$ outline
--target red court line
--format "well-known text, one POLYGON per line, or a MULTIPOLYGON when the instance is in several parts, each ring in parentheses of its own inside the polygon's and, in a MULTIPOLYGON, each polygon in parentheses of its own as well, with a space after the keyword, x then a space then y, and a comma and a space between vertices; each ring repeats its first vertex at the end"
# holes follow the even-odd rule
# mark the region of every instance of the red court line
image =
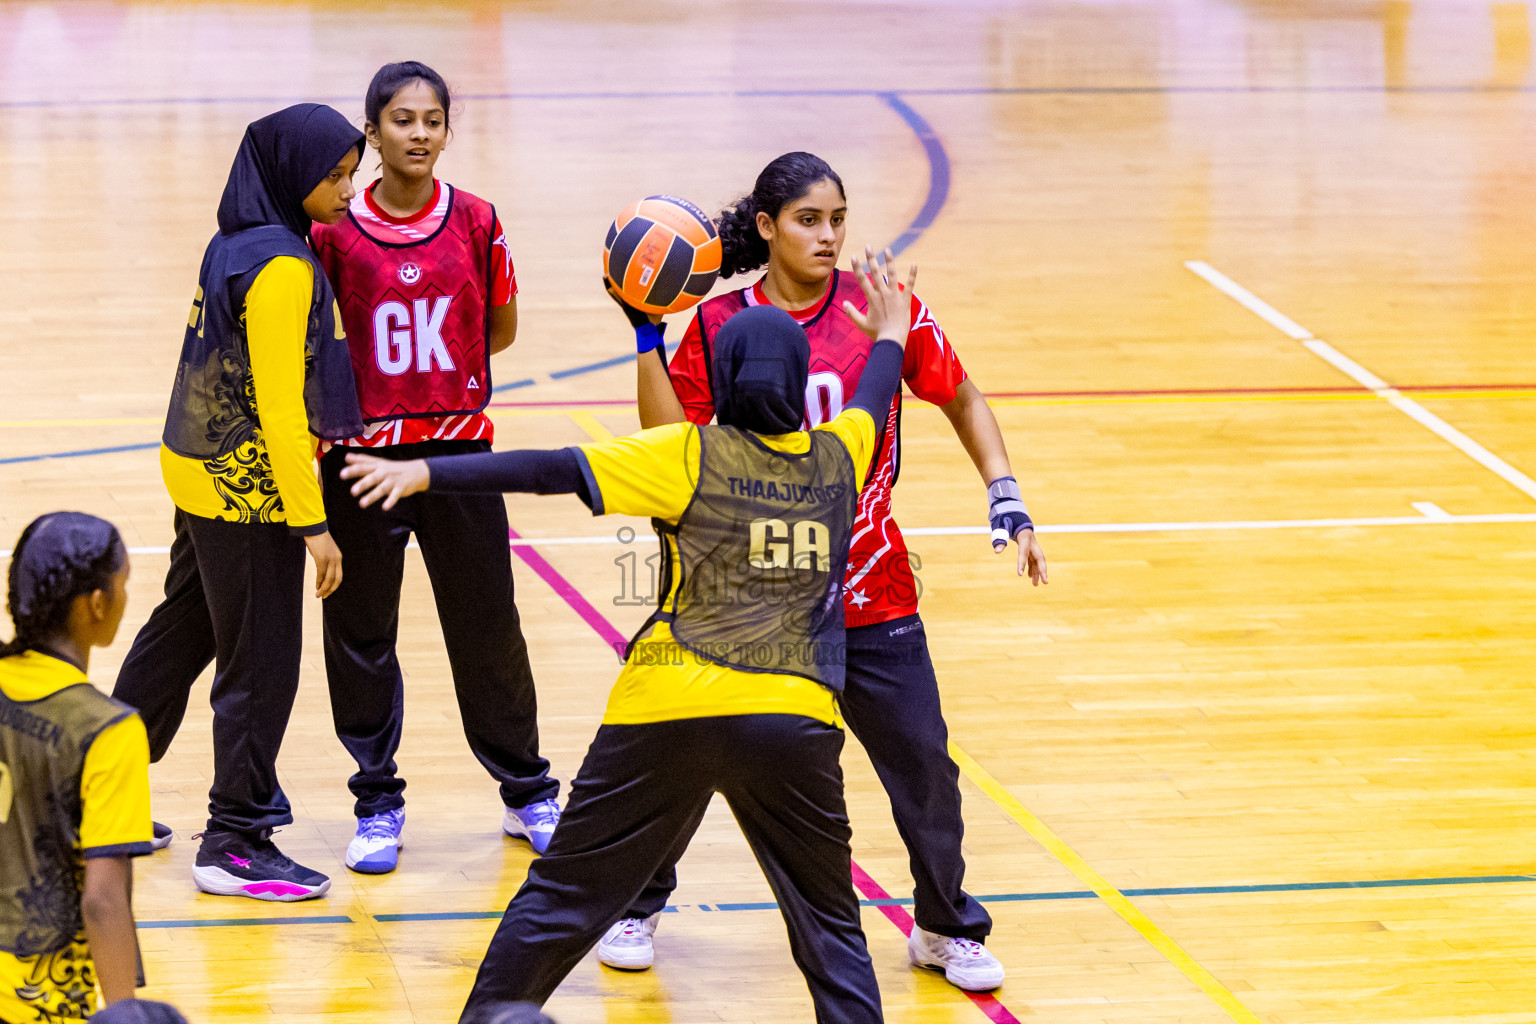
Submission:
MULTIPOLYGON (((622 652, 627 640, 568 580, 534 549, 526 545, 520 545, 512 549, 616 652, 622 652)), ((995 1024, 1021 1024, 1008 1008, 993 996, 985 993, 963 992, 995 1024)), ((852 878, 855 886, 867 899, 889 901, 891 896, 855 862, 852 862, 852 878)), ((909 935, 915 923, 905 909, 898 905, 883 903, 877 907, 904 935, 909 935)), ((509 539, 521 539, 517 532, 509 527, 509 539)))
MULTIPOLYGON (((1334 386, 1191 388, 1099 390, 1007 391, 986 392, 986 397, 999 399, 1106 398, 1163 397, 1321 395, 1360 395, 1358 385, 1334 386)), ((1441 392, 1512 391, 1536 390, 1536 383, 1499 383, 1495 384, 1439 384, 1393 385, 1395 390, 1405 393, 1432 394, 1441 392)), ((592 400, 581 399, 568 401, 502 401, 489 403, 489 408, 557 408, 575 406, 598 406, 633 407, 637 403, 630 399, 592 400)))
MULTIPOLYGON (((1338 394, 1359 395, 1359 385, 1337 386, 1194 388, 1108 390, 1082 390, 987 392, 987 398, 1078 398, 1117 397, 1285 395, 1338 394)), ((1505 383, 1501 384, 1450 384, 1392 385, 1395 390, 1407 393, 1520 390, 1536 390, 1536 384, 1505 383)))

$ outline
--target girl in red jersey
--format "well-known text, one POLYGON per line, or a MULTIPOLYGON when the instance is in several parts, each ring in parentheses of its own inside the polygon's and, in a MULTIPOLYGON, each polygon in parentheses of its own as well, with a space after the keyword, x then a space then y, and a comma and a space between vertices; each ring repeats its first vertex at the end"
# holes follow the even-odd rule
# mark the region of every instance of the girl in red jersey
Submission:
POLYGON ((539 754, 534 683, 514 598, 505 507, 500 495, 423 494, 386 511, 358 508, 339 477, 347 449, 366 448, 383 459, 406 459, 489 451, 494 427, 483 411, 491 392, 489 357, 513 344, 517 323, 515 275, 503 230, 491 204, 435 178, 433 168, 448 139, 452 95, 440 75, 422 63, 384 65, 373 78, 365 98, 366 138, 382 159, 382 177, 357 195, 343 221, 314 233, 316 254, 335 287, 349 341, 366 430, 337 444, 320 462, 325 495, 344 498, 345 510, 334 512, 330 527, 351 568, 343 584, 324 605, 325 656, 335 727, 359 768, 349 781, 359 825, 345 857, 349 869, 377 874, 395 869, 404 817, 403 782, 394 761, 402 730, 403 682, 395 649, 405 548, 415 533, 433 588, 466 735, 474 755, 500 784, 504 830, 544 852, 558 816, 558 785, 539 754))
MULTIPOLYGON (((840 702, 846 722, 864 745, 891 799, 893 813, 910 855, 917 925, 909 940, 909 955, 917 965, 942 970, 953 984, 972 991, 995 988, 1003 981, 1003 967, 982 945, 991 928, 990 916, 962 887, 964 869, 958 768, 947 753, 947 734, 907 550, 889 507, 899 465, 901 396, 896 394, 883 425, 884 433, 860 500, 845 582, 848 681, 840 702)), ((826 163, 810 153, 788 153, 771 162, 759 176, 752 192, 720 215, 724 278, 767 266, 756 284, 701 303, 669 367, 657 328, 637 323, 640 417, 643 428, 684 420, 706 424, 714 412, 710 370, 714 339, 721 326, 741 308, 771 304, 786 310, 807 330, 811 355, 806 400, 808 426, 835 418, 858 385, 871 343, 844 310, 864 310, 865 299, 853 276, 835 269, 844 239, 846 200, 842 181, 826 163)), ((915 395, 942 408, 987 485, 994 551, 1004 551, 1010 538, 1019 544, 1018 573, 1046 583, 1046 562, 1025 511, 996 419, 925 304, 915 295, 902 377, 915 395)), ((669 867, 599 945, 600 958, 614 967, 644 968, 652 961, 651 933, 676 879, 669 867)))

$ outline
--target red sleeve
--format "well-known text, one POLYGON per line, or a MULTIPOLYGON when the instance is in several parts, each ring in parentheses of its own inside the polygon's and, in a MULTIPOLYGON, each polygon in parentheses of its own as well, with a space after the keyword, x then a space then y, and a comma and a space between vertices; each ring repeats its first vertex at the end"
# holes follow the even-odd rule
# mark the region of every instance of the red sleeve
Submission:
POLYGON ((714 415, 714 403, 698 316, 694 315, 690 320, 682 342, 668 364, 668 370, 674 390, 683 407, 688 421, 699 425, 708 424, 714 415))
POLYGON ((491 305, 498 307, 508 304, 518 293, 515 270, 504 230, 498 216, 493 223, 491 305))
POLYGON ((908 336, 903 365, 903 378, 915 396, 936 405, 945 405, 954 400, 959 385, 967 379, 967 374, 940 327, 925 304, 914 294, 912 298, 912 326, 908 336))

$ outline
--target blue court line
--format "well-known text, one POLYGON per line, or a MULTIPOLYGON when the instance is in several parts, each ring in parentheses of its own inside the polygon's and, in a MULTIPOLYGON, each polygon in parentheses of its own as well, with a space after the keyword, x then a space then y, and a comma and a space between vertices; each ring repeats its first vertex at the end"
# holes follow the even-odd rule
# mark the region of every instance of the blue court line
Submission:
MULTIPOLYGON (((504 911, 465 911, 457 912, 393 913, 371 915, 375 921, 383 923, 392 923, 426 921, 501 919, 504 915, 504 911)), ((669 905, 663 908, 663 913, 675 913, 679 910, 678 906, 669 905)), ((768 904, 769 907, 776 907, 776 904, 768 904)))
POLYGON ((550 378, 559 380, 620 365, 635 361, 635 353, 629 353, 624 355, 569 369, 550 372, 550 378))
MULTIPOLYGON (((1146 888, 1128 888, 1120 890, 1125 896, 1166 896, 1350 890, 1524 882, 1536 882, 1536 875, 1499 875, 1495 876, 1462 876, 1353 881, 1146 888)), ((1097 898, 1092 890, 973 895, 978 902, 986 903, 1085 900, 1097 898)), ((374 915, 377 921, 427 921, 478 918, 501 918, 503 911, 437 914, 374 915)), ((726 912, 778 910, 778 903, 771 901, 687 905, 681 908, 726 912)), ((915 901, 911 897, 881 899, 859 899, 859 906, 867 908, 886 906, 912 906, 915 901)), ((664 912, 677 912, 680 906, 668 905, 664 912)))
MULTIPOLYGON (((1271 893, 1378 889, 1536 882, 1536 874, 1516 875, 1458 876, 1350 881, 1143 888, 1126 888, 1119 891, 1128 897, 1271 893)), ((332 916, 169 920, 137 922, 140 929, 165 929, 317 924, 355 924, 349 915, 332 916)), ((374 914, 372 920, 382 923, 430 922, 501 919, 504 910, 374 914)), ((1096 894, 1086 890, 977 895, 975 899, 980 903, 1034 902, 1094 899, 1096 894)), ((676 913, 683 909, 729 912, 778 910, 776 901, 667 905, 663 912, 676 913)), ((859 899, 860 907, 912 906, 913 898, 859 899)))
POLYGON ((246 918, 169 920, 165 921, 138 921, 136 925, 138 929, 167 929, 213 927, 235 927, 312 924, 355 924, 354 918, 344 915, 335 916, 246 918))
POLYGON ((493 385, 492 392, 494 394, 533 385, 537 382, 532 378, 527 378, 500 385, 493 385))
MULTIPOLYGON (((1231 95, 1296 94, 1411 94, 1434 95, 1523 94, 1536 92, 1536 85, 1438 84, 1396 86, 1379 84, 1333 85, 1173 85, 902 88, 900 93, 913 96, 1119 96, 1189 94, 1231 95)), ((457 95, 461 101, 663 100, 668 99, 845 98, 891 95, 891 90, 861 88, 838 89, 682 90, 626 91, 505 92, 457 95)), ((174 106, 249 105, 282 105, 306 101, 345 105, 356 101, 358 96, 270 96, 168 97, 16 100, 0 102, 0 109, 73 109, 174 106)))
POLYGON ((890 245, 893 254, 899 255, 919 237, 934 221, 947 200, 950 187, 950 162, 945 148, 928 121, 897 94, 892 92, 879 94, 879 98, 901 117, 912 130, 923 147, 929 164, 929 187, 923 205, 911 223, 890 245))
MULTIPOLYGON (((681 93, 656 95, 699 96, 719 95, 724 96, 869 96, 878 98, 895 112, 913 131, 923 148, 929 164, 929 187, 921 208, 910 224, 888 247, 898 256, 919 238, 932 224, 947 201, 951 182, 950 161, 942 142, 928 121, 895 92, 864 90, 789 91, 763 90, 726 93, 681 93)), ((75 450, 0 458, 0 465, 33 462, 48 459, 81 457, 157 448, 156 442, 75 450)), ((630 363, 636 358, 632 353, 549 373, 550 379, 561 380, 630 363)), ((571 98, 579 96, 606 98, 611 94, 534 94, 469 95, 462 99, 517 98, 571 98)), ((536 379, 527 378, 491 387, 494 394, 535 385, 536 379)), ((27 100, 19 103, 0 103, 0 109, 28 105, 27 100)), ((640 96, 645 94, 615 93, 611 96, 640 96)), ((112 101, 122 106, 140 101, 112 101)), ((53 101, 40 101, 38 105, 51 105, 53 101)), ((276 98, 267 98, 272 102, 284 102, 276 98)))
POLYGON ((160 448, 160 442, 153 442, 75 450, 0 458, 0 465, 32 462, 50 459, 69 458, 160 448))

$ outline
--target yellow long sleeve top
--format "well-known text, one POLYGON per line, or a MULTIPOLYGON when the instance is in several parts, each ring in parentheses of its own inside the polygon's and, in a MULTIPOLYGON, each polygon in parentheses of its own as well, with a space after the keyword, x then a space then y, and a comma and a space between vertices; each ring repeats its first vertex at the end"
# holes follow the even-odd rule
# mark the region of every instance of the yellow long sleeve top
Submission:
MULTIPOLYGON (((647 636, 635 642, 610 694, 602 724, 640 724, 691 718, 746 714, 796 714, 839 725, 834 692, 804 676, 782 673, 751 672, 691 655, 683 656, 667 621, 656 622, 647 636)), ((700 476, 699 428, 691 423, 676 423, 641 431, 633 436, 579 446, 598 492, 594 514, 622 514, 652 517, 676 524, 693 499, 700 476)), ((853 406, 814 430, 832 432, 847 447, 854 469, 854 492, 860 491, 879 438, 874 422, 867 410, 853 406)), ((809 452, 811 445, 808 431, 758 438, 766 447, 794 454, 809 452)), ((668 539, 668 556, 677 562, 676 539, 668 539)), ((682 574, 672 573, 673 588, 681 584, 682 574)))
POLYGON ((294 532, 312 536, 327 531, 323 499, 314 464, 318 440, 310 433, 304 400, 307 355, 306 336, 314 286, 313 270, 309 262, 290 256, 276 256, 265 265, 249 288, 243 310, 249 354, 249 373, 245 381, 246 396, 260 419, 253 438, 226 454, 206 461, 182 456, 162 445, 160 455, 163 480, 176 506, 187 513, 205 518, 247 523, 286 523, 294 532))

